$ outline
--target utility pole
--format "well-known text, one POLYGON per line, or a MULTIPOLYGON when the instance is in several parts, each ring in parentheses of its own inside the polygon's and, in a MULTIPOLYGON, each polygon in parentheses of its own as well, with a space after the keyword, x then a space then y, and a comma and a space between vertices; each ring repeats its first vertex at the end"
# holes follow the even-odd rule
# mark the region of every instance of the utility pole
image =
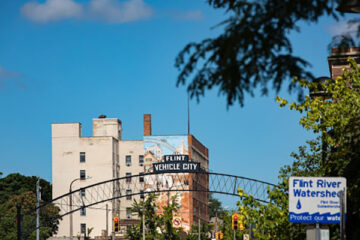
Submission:
POLYGON ((17 207, 17 240, 21 240, 21 223, 22 219, 21 214, 21 204, 17 204, 16 209, 17 207))
POLYGON ((41 198, 41 194, 40 189, 41 189, 40 184, 40 180, 39 177, 36 183, 36 240, 40 240, 40 211, 39 207, 41 198))
POLYGON ((218 208, 216 211, 216 218, 215 231, 217 234, 218 230, 218 208))
POLYGON ((200 211, 200 204, 197 205, 199 205, 198 208, 199 209, 198 212, 198 224, 199 228, 198 233, 198 240, 201 240, 201 226, 200 211))
POLYGON ((108 238, 108 204, 106 204, 106 238, 105 239, 107 240, 108 238))
POLYGON ((144 202, 145 204, 145 199, 143 199, 143 204, 142 208, 143 206, 142 217, 142 239, 145 240, 145 206, 144 202))
POLYGON ((188 112, 188 135, 190 135, 190 97, 188 92, 187 97, 187 106, 188 110, 187 108, 188 112))

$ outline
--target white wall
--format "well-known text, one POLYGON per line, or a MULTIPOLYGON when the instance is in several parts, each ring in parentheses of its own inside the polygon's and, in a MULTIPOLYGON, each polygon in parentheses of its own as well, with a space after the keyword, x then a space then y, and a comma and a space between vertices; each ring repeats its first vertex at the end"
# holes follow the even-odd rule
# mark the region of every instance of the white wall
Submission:
MULTIPOLYGON (((84 180, 78 180, 73 183, 72 190, 78 189, 82 187, 102 181, 112 179, 114 174, 113 167, 113 163, 116 153, 113 153, 115 139, 112 137, 80 137, 80 128, 81 126, 78 122, 73 124, 52 124, 52 168, 53 198, 55 198, 69 192, 70 185, 71 181, 80 177, 80 170, 85 170, 87 175, 92 179, 84 180), (85 152, 87 160, 83 163, 80 162, 80 152, 85 152)), ((80 223, 86 223, 87 228, 94 227, 91 236, 100 236, 106 225, 106 218, 105 203, 86 209, 86 216, 80 216, 80 211, 73 213, 73 235, 76 236, 80 231, 80 223)), ((60 223, 57 236, 70 236, 70 230, 69 215, 66 215, 60 223)), ((111 223, 112 215, 110 211, 109 218, 109 231, 111 231, 111 223)), ((109 209, 112 210, 112 205, 109 201, 109 209)), ((75 201, 72 205, 76 205, 75 201)))

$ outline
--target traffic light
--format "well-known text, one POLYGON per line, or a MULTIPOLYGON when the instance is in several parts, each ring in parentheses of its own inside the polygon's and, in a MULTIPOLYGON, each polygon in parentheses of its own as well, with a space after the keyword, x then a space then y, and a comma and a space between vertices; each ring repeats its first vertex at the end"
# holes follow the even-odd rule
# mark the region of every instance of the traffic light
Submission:
POLYGON ((223 233, 221 232, 216 232, 215 237, 217 239, 223 239, 223 233))
POLYGON ((232 228, 234 231, 238 230, 238 226, 239 214, 235 213, 232 215, 232 228))
POLYGON ((243 231, 245 229, 243 221, 240 221, 239 228, 240 231, 243 231))
POLYGON ((240 232, 241 231, 245 230, 244 222, 244 218, 245 218, 242 214, 240 217, 239 228, 240 232))
POLYGON ((113 219, 113 230, 114 232, 118 232, 119 230, 119 219, 116 215, 113 219))

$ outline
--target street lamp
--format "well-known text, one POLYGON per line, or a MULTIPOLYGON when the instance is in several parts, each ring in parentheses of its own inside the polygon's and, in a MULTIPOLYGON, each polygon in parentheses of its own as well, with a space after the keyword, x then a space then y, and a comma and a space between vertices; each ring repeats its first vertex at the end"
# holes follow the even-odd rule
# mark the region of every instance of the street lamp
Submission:
POLYGON ((72 240, 73 238, 73 225, 72 208, 72 184, 77 181, 80 180, 86 180, 92 178, 89 176, 88 175, 85 179, 77 178, 73 180, 70 184, 69 191, 70 195, 69 193, 69 201, 70 217, 70 239, 72 240))
MULTIPOLYGON (((317 88, 315 89, 309 89, 310 93, 310 97, 313 98, 313 99, 318 97, 324 100, 328 99, 332 97, 329 93, 326 92, 326 89, 323 88, 321 84, 327 84, 327 82, 334 82, 334 80, 328 77, 321 77, 314 79, 314 83, 318 83, 319 84, 317 88)), ((326 157, 326 153, 327 145, 324 139, 324 136, 321 137, 322 141, 322 151, 321 156, 322 166, 324 166, 326 157)), ((320 124, 322 123, 322 119, 320 119, 320 124)))

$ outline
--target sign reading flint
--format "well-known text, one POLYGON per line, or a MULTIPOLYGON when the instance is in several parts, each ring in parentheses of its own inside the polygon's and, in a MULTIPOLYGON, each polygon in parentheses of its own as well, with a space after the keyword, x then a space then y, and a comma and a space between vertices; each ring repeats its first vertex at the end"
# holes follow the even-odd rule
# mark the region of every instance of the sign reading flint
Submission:
POLYGON ((345 197, 346 195, 346 179, 339 177, 290 177, 289 182, 289 221, 296 223, 340 223, 340 191, 345 191, 345 197))
POLYGON ((180 155, 164 155, 163 158, 165 162, 172 161, 187 161, 185 162, 189 161, 189 156, 187 155, 182 155, 178 154, 180 155))

